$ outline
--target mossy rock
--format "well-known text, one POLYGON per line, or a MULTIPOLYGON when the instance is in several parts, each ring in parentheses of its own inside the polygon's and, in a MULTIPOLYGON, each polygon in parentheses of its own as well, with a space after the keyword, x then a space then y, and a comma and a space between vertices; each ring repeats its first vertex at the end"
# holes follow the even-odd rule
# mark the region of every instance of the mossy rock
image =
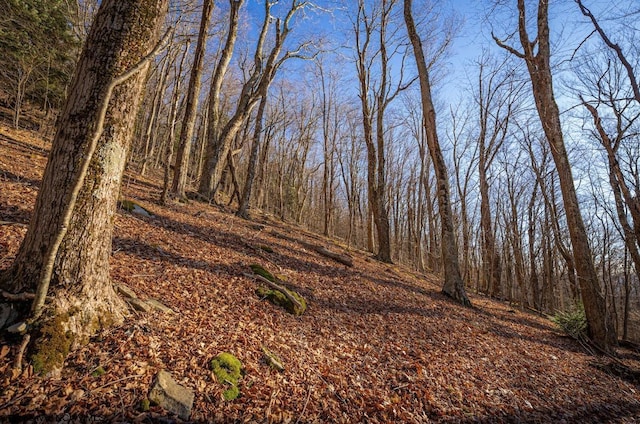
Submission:
POLYGON ((139 410, 143 412, 148 412, 150 409, 150 400, 147 398, 145 398, 141 400, 139 404, 139 410))
POLYGON ((258 287, 255 292, 259 297, 267 299, 272 303, 283 308, 288 312, 296 316, 302 315, 305 311, 307 306, 304 298, 296 292, 282 288, 300 303, 300 306, 294 303, 283 293, 281 291, 264 287, 258 287))
POLYGON ((224 391, 223 394, 224 399, 228 401, 233 400, 239 396, 240 392, 237 384, 242 376, 242 364, 240 360, 233 355, 227 352, 223 352, 214 358, 211 362, 211 368, 219 383, 229 385, 229 388, 224 391))
POLYGON ((127 212, 144 216, 148 217, 152 217, 154 214, 149 211, 135 202, 127 199, 123 199, 118 202, 118 207, 123 210, 127 212))
POLYGON ((278 281, 277 280, 270 272, 265 269, 260 265, 256 264, 253 264, 249 266, 255 274, 263 277, 272 282, 276 283, 278 281))
POLYGON ((265 361, 270 367, 279 371, 283 372, 285 369, 284 365, 282 361, 276 354, 272 352, 264 346, 260 346, 263 353, 263 357, 265 361))

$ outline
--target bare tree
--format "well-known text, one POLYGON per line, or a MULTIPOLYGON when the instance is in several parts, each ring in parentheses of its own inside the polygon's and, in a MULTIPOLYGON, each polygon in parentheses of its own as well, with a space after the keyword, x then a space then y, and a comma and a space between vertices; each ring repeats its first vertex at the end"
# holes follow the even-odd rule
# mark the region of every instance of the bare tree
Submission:
MULTIPOLYGON (((431 58, 428 65, 424 52, 421 39, 418 35, 412 12, 412 0, 404 0, 404 17, 409 37, 412 44, 418 69, 424 122, 428 147, 434 166, 436 176, 437 192, 442 234, 441 251, 444 273, 443 293, 469 307, 471 303, 466 294, 459 267, 457 242, 454 232, 454 227, 447 168, 438 139, 436 123, 436 114, 431 92, 431 82, 429 72, 429 64, 434 64, 435 58, 431 58)), ((446 47, 447 41, 441 46, 440 52, 446 47)))
POLYGON ((572 173, 563 137, 559 109, 554 97, 550 59, 551 53, 548 18, 548 0, 538 0, 537 15, 536 37, 532 40, 529 35, 529 28, 525 0, 517 0, 518 16, 518 27, 517 31, 522 51, 508 45, 493 35, 494 40, 497 44, 525 62, 529 72, 535 103, 558 173, 572 244, 578 279, 580 283, 582 297, 589 328, 589 334, 593 342, 600 348, 608 352, 616 342, 616 335, 596 273, 588 238, 580 210, 572 173))
POLYGON ((171 195, 179 199, 184 199, 190 162, 192 140, 196 117, 196 113, 198 105, 198 97, 200 93, 201 81, 207 38, 209 24, 214 5, 214 0, 204 0, 202 6, 202 12, 199 33, 192 66, 185 105, 185 109, 179 141, 173 180, 171 190, 171 195))
POLYGON ((404 63, 408 53, 407 49, 402 49, 398 44, 398 29, 391 27, 392 16, 397 0, 379 0, 371 9, 367 8, 364 0, 359 0, 356 16, 352 22, 356 46, 356 61, 363 126, 364 140, 367 148, 368 192, 370 211, 375 226, 378 244, 377 258, 384 262, 392 262, 389 218, 388 214, 385 157, 385 148, 386 126, 385 113, 397 95, 408 88, 415 79, 407 81, 404 75, 404 63), (401 60, 399 74, 394 84, 390 62, 395 60, 401 60), (374 86, 373 72, 378 72, 377 85, 374 86))
POLYGON ((212 197, 220 181, 232 141, 250 114, 253 108, 261 98, 267 95, 269 87, 274 78, 277 71, 287 60, 296 57, 302 57, 301 52, 308 48, 308 43, 301 44, 296 49, 287 51, 282 55, 285 42, 292 30, 291 25, 294 16, 306 6, 309 2, 298 0, 292 0, 290 7, 284 19, 279 18, 275 19, 275 35, 272 47, 265 61, 264 54, 264 46, 269 28, 273 20, 270 11, 273 4, 272 0, 265 0, 265 17, 255 50, 253 68, 249 77, 243 86, 234 114, 222 129, 217 139, 215 138, 217 125, 210 125, 210 132, 211 136, 208 144, 206 164, 200 180, 199 193, 206 198, 212 197))
POLYGON ((170 112, 168 116, 168 131, 166 145, 166 152, 164 162, 164 169, 163 188, 160 199, 161 203, 166 205, 169 199, 169 192, 171 169, 173 158, 178 112, 180 105, 181 88, 183 79, 182 76, 184 65, 188 52, 191 40, 187 39, 184 46, 184 50, 179 63, 175 70, 175 80, 170 103, 170 112))
POLYGON ((519 90, 515 83, 515 72, 509 65, 509 60, 505 58, 498 62, 484 53, 478 64, 478 70, 477 91, 474 96, 478 111, 478 179, 480 195, 480 220, 482 235, 482 247, 483 285, 493 297, 501 298, 501 258, 496 248, 495 231, 492 221, 490 202, 490 169, 493 162, 508 134, 510 120, 512 120, 519 90))

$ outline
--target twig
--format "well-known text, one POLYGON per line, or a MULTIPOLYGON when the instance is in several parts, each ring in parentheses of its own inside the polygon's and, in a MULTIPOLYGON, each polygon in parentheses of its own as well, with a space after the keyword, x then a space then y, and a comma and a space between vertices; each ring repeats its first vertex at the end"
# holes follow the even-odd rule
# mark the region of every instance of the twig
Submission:
POLYGON ((17 353, 14 365, 14 370, 19 370, 17 371, 22 372, 22 359, 26 348, 30 340, 30 334, 26 333, 23 337, 18 353, 17 353))
POLYGON ((306 399, 301 412, 297 420, 296 419, 296 424, 298 424, 303 417, 310 399, 311 392, 312 388, 310 387, 309 387, 306 399))
POLYGON ((322 255, 330 258, 340 263, 349 267, 353 267, 353 262, 351 257, 337 253, 331 251, 325 248, 320 246, 316 247, 309 245, 309 247, 314 247, 316 251, 322 255))
POLYGON ((273 422, 271 420, 270 414, 271 416, 271 409, 276 397, 279 392, 279 389, 276 389, 276 390, 272 392, 270 399, 269 405, 266 412, 267 419, 269 423, 273 422))
POLYGON ((21 293, 13 294, 3 290, 2 292, 2 296, 8 300, 13 301, 29 301, 35 299, 36 295, 33 293, 29 293, 25 292, 21 293))
POLYGON ((14 225, 28 227, 28 224, 23 223, 19 222, 5 221, 0 221, 0 225, 14 225))
POLYGON ((266 278, 256 274, 243 273, 244 276, 258 280, 268 285, 274 289, 279 291, 289 300, 293 303, 299 308, 303 307, 299 301, 294 297, 291 294, 287 289, 271 281, 266 278))
POLYGON ((111 385, 130 379, 134 379, 142 377, 141 375, 130 375, 132 376, 127 376, 110 382, 106 383, 103 385, 91 390, 91 391, 95 392, 96 391, 104 388, 111 385))

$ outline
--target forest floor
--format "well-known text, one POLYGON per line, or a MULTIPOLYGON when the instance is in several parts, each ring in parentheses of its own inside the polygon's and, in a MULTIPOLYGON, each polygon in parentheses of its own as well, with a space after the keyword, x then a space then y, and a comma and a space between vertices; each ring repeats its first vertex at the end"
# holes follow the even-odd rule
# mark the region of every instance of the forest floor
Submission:
MULTIPOLYGON (((354 265, 351 269, 319 254, 309 246, 321 246, 340 252, 345 246, 261 214, 248 222, 221 208, 197 202, 167 207, 158 206, 159 183, 128 173, 123 182, 123 194, 154 213, 149 218, 120 211, 116 217, 111 272, 114 282, 132 288, 141 299, 155 298, 174 310, 174 314, 132 312, 123 325, 101 332, 90 343, 69 355, 60 379, 34 376, 30 366, 20 376, 11 376, 11 362, 18 348, 3 338, 0 353, 0 420, 13 422, 45 417, 42 421, 80 419, 93 422, 170 422, 177 419, 153 405, 149 412, 139 409, 157 371, 167 369, 177 381, 195 392, 192 422, 371 422, 443 423, 558 422, 640 422, 640 378, 628 369, 640 369, 640 351, 620 348, 616 359, 588 355, 579 343, 560 334, 548 319, 489 298, 471 294, 474 309, 459 306, 440 294, 440 282, 435 275, 422 275, 400 266, 380 263, 364 252, 351 251, 354 265), (287 285, 307 298, 308 310, 297 318, 254 294, 259 282, 244 275, 255 262, 287 278, 287 285), (212 358, 221 352, 234 353, 245 367, 238 400, 225 401, 221 394, 225 387, 217 382, 208 367, 212 358), (262 345, 280 356, 286 368, 283 373, 272 369, 263 361, 262 345)), ((26 131, 14 131, 0 124, 0 220, 15 223, 0 225, 0 270, 9 266, 25 233, 46 160, 47 144, 26 131)))

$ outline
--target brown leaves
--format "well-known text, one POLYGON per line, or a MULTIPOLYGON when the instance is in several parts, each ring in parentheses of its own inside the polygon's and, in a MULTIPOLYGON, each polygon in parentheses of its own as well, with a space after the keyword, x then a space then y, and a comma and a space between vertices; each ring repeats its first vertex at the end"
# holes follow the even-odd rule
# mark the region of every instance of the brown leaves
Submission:
MULTIPOLYGON (((133 289, 141 299, 156 298, 178 313, 132 314, 123 326, 104 331, 68 358, 61 380, 45 380, 26 373, 11 377, 12 351, 6 343, 0 349, 0 368, 4 390, 0 391, 0 416, 19 414, 91 416, 120 421, 152 420, 163 415, 157 407, 148 412, 139 411, 140 401, 146 397, 153 374, 164 368, 197 394, 192 420, 226 422, 409 422, 481 420, 589 422, 633 415, 640 401, 637 386, 589 364, 591 360, 571 341, 556 336, 549 322, 524 312, 509 313, 507 305, 482 298, 472 299, 478 310, 459 307, 439 294, 439 283, 434 276, 421 276, 397 266, 391 268, 354 253, 354 268, 347 268, 303 246, 324 244, 292 227, 271 221, 260 227, 199 203, 162 208, 154 203, 160 188, 148 189, 155 182, 131 175, 125 178, 125 194, 156 214, 152 219, 120 213, 116 219, 111 272, 112 279, 133 289), (266 261, 308 300, 308 311, 298 319, 255 297, 255 283, 241 276, 249 264, 266 261), (245 372, 240 384, 242 396, 231 403, 222 401, 222 387, 212 377, 207 365, 214 356, 228 350, 242 361, 245 372), (283 373, 273 370, 265 363, 261 346, 268 346, 287 366, 283 373), (272 253, 251 247, 270 246, 272 253), (105 373, 93 373, 100 366, 105 373)), ((0 144, 0 165, 21 178, 0 179, 1 213, 28 213, 36 194, 24 190, 24 178, 33 178, 33 165, 12 146, 0 144)), ((20 227, 0 226, 0 258, 14 254, 25 231, 20 227)))

